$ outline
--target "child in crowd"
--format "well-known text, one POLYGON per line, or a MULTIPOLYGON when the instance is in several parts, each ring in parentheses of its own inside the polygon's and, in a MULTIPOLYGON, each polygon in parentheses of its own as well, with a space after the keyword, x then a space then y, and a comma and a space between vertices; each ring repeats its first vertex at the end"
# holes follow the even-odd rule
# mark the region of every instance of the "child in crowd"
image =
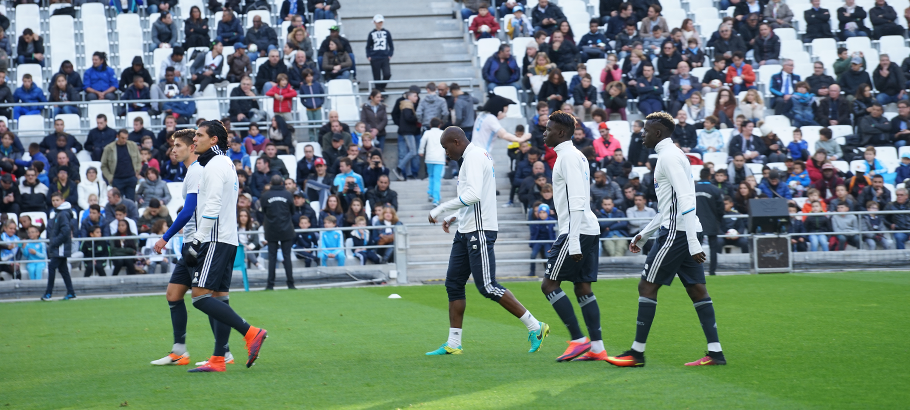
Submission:
MULTIPOLYGON (((812 206, 813 202, 820 202, 822 212, 827 212, 827 204, 821 200, 820 193, 817 188, 809 188, 806 192, 807 200, 803 206, 802 213, 807 214, 812 212, 812 206)), ((806 222, 806 217, 803 217, 803 221, 806 222)))
POLYGON ((896 171, 895 176, 896 174, 894 183, 897 184, 904 183, 908 179, 910 179, 910 152, 904 152, 901 156, 901 162, 896 171))
POLYGON ((815 145, 816 153, 820 149, 824 149, 827 155, 827 159, 831 161, 835 161, 842 158, 844 155, 841 146, 832 138, 833 134, 829 128, 822 128, 819 132, 819 138, 815 145))
MULTIPOLYGON (((23 253, 25 261, 35 261, 25 264, 30 280, 38 280, 42 279, 42 274, 45 270, 48 264, 43 261, 47 258, 47 249, 45 243, 28 243, 23 246, 23 253)), ((37 226, 32 225, 28 229, 28 238, 33 241, 40 239, 40 232, 37 226)))
POLYGON ((446 153, 440 142, 443 132, 442 128, 443 122, 438 118, 433 118, 430 123, 431 128, 424 132, 423 136, 420 141, 418 152, 419 156, 425 159, 427 171, 428 184, 428 188, 427 192, 429 200, 435 208, 440 203, 441 197, 440 191, 441 187, 441 182, 446 161, 446 153))
MULTIPOLYGON (((318 255, 321 261, 321 266, 328 266, 327 263, 330 258, 336 259, 338 266, 345 266, 345 253, 343 247, 343 234, 337 230, 330 230, 321 232, 318 249, 318 255)), ((332 215, 327 215, 323 221, 323 226, 328 229, 335 228, 337 219, 332 215)))
POLYGON ((243 141, 247 154, 250 154, 254 152, 262 152, 265 148, 265 146, 271 142, 266 136, 260 133, 259 125, 252 121, 248 126, 249 129, 247 137, 243 141))
POLYGON ((298 224, 299 228, 306 231, 297 233, 293 247, 294 253, 297 259, 303 259, 306 267, 311 267, 311 264, 317 261, 316 251, 311 250, 318 248, 319 237, 315 232, 309 231, 311 224, 310 219, 306 216, 300 216, 298 224))
POLYGON ((809 157, 808 146, 807 142, 802 139, 802 133, 800 129, 796 128, 793 132, 792 137, 792 141, 786 146, 792 159, 797 160, 808 160, 809 157))
POLYGON ((273 104, 275 115, 284 117, 288 121, 293 121, 292 105, 295 101, 295 97, 297 97, 297 92, 289 84, 287 74, 282 73, 277 75, 276 81, 277 85, 273 87, 266 92, 266 96, 271 97, 275 100, 273 104))
POLYGON ((879 175, 884 175, 888 173, 888 169, 876 158, 876 149, 872 146, 867 146, 864 152, 863 157, 866 167, 866 175, 870 176, 879 175))
POLYGON ((793 162, 792 172, 790 170, 787 182, 789 186, 793 197, 802 197, 811 183, 808 173, 805 169, 805 163, 800 160, 793 162))
POLYGON ((791 241, 791 247, 793 252, 806 252, 808 249, 808 245, 805 236, 799 236, 795 234, 805 233, 805 227, 801 219, 796 214, 799 212, 798 207, 793 201, 788 204, 788 210, 791 215, 790 218, 789 230, 791 241))
POLYGON ((866 210, 871 214, 862 215, 860 223, 860 230, 865 232, 872 231, 877 231, 877 233, 866 233, 862 234, 863 239, 870 250, 875 250, 877 244, 887 250, 894 249, 894 241, 888 232, 887 222, 880 216, 873 213, 879 211, 879 205, 874 201, 868 201, 866 204, 866 210))
POLYGON ((817 233, 822 232, 832 232, 830 220, 826 216, 822 214, 824 212, 820 201, 816 199, 810 203, 811 209, 811 215, 805 217, 804 223, 806 232, 809 233, 810 251, 815 252, 819 250, 825 252, 829 251, 829 245, 827 235, 817 233))
POLYGON ((818 126, 819 124, 814 120, 814 116, 812 106, 815 98, 815 94, 811 93, 809 83, 802 81, 795 85, 796 92, 791 96, 792 104, 792 112, 793 126, 797 127, 808 126, 818 126))
MULTIPOLYGON (((395 226, 401 224, 398 219, 396 210, 391 206, 386 206, 381 208, 378 212, 382 219, 377 223, 373 224, 386 227, 375 232, 379 236, 376 241, 376 245, 392 245, 395 238, 395 226)), ((394 247, 390 247, 388 248, 381 248, 377 253, 387 262, 392 259, 394 251, 394 247)))
POLYGON ((352 143, 357 145, 362 146, 361 138, 366 131, 366 127, 365 123, 361 122, 357 122, 354 127, 351 131, 352 143))
MULTIPOLYGON (((836 251, 841 251, 845 250, 848 244, 852 245, 857 248, 860 248, 860 235, 856 234, 859 232, 859 224, 855 215, 831 215, 832 232, 839 232, 835 237, 834 245, 836 251)), ((849 212, 850 208, 846 203, 840 202, 836 208, 837 212, 849 212)))
POLYGON ((18 272, 18 264, 15 263, 17 255, 19 254, 19 244, 17 243, 20 239, 17 235, 17 223, 12 220, 8 220, 3 223, 3 231, 0 235, 0 242, 3 242, 0 246, 0 259, 3 263, 0 267, 0 272, 7 273, 1 277, 5 280, 14 279, 20 279, 18 272))
POLYGON ((370 248, 360 248, 360 247, 373 245, 375 241, 371 240, 370 230, 366 228, 366 218, 363 216, 356 216, 353 226, 359 228, 351 232, 351 238, 353 246, 354 246, 353 253, 360 261, 360 265, 365 265, 367 259, 375 264, 381 264, 382 262, 381 257, 377 255, 374 249, 370 248))
POLYGON ((652 29, 652 36, 647 36, 643 39, 643 43, 644 49, 647 54, 648 58, 655 55, 659 55, 661 46, 668 37, 663 33, 663 29, 659 26, 654 26, 652 29))
POLYGON ((696 150, 706 153, 721 152, 725 151, 724 146, 724 137, 716 127, 719 121, 714 115, 705 117, 704 122, 704 128, 698 131, 697 138, 697 143, 696 150))
MULTIPOLYGON (((149 245, 142 251, 149 256, 147 274, 155 274, 158 267, 160 267, 162 275, 169 272, 169 263, 166 255, 159 254, 153 250, 149 245)), ((166 220, 160 219, 153 224, 151 231, 152 234, 162 236, 168 231, 168 225, 166 220)))
MULTIPOLYGON (((82 241, 81 250, 85 258, 91 258, 91 261, 85 261, 84 277, 91 277, 96 271, 99 276, 106 276, 104 268, 105 262, 104 258, 106 258, 110 255, 110 251, 108 242, 103 240, 97 240, 93 241, 82 241)), ((102 237, 102 230, 101 226, 94 226, 89 233, 89 237, 94 238, 98 238, 102 237)))
MULTIPOLYGON (((548 241, 544 243, 529 243, 529 247, 532 247, 531 259, 536 259, 539 253, 543 255, 542 259, 547 259, 547 254, 549 250, 556 238, 554 229, 555 223, 547 223, 543 224, 533 224, 529 225, 530 231, 530 241, 548 241)), ((529 219, 533 221, 551 221, 555 220, 549 215, 550 207, 545 204, 539 204, 529 219)), ((536 263, 531 263, 529 276, 535 276, 536 263)))

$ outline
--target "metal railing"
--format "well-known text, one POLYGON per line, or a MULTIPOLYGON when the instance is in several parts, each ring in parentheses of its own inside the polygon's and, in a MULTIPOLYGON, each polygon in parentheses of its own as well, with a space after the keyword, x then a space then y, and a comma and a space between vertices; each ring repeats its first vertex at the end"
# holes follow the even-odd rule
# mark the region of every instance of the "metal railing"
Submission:
MULTIPOLYGON (((472 77, 458 77, 454 78, 428 79, 387 80, 372 80, 368 81, 369 90, 371 93, 377 84, 410 83, 422 88, 428 83, 433 82, 437 84, 441 83, 445 83, 449 85, 453 83, 463 82, 467 82, 469 91, 473 91, 477 83, 477 79, 472 77)), ((464 87, 464 84, 460 83, 458 85, 464 87)))

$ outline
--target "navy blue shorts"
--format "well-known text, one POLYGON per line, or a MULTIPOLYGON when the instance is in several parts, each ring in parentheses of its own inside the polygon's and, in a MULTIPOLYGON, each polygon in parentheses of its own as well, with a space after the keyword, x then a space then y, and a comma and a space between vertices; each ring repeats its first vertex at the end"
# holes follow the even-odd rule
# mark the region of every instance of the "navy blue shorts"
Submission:
POLYGON ((475 284, 482 295, 494 301, 498 301, 504 294, 506 289, 497 283, 495 277, 495 263, 494 244, 497 237, 497 231, 476 231, 468 233, 456 232, 453 242, 446 278, 446 285, 449 301, 461 300, 465 299, 465 285, 468 279, 473 275, 475 284))
POLYGON ((192 286, 203 288, 218 292, 229 292, 231 283, 234 262, 237 251, 237 246, 219 242, 209 242, 203 244, 201 250, 200 262, 196 265, 192 286))
POLYGON ((564 234, 559 236, 547 253, 548 260, 545 275, 548 279, 556 281, 569 281, 575 283, 589 283, 597 281, 599 252, 599 235, 580 235, 581 252, 584 258, 580 261, 576 261, 570 256, 567 241, 568 235, 564 234))
MULTIPOLYGON (((648 282, 670 286, 675 276, 679 277, 684 286, 688 286, 696 284, 705 284, 704 266, 693 259, 689 252, 687 239, 684 231, 670 231, 664 228, 660 228, 656 242, 649 252, 641 277, 648 282)), ((703 235, 698 232, 698 239, 702 239, 703 235)))
MULTIPOLYGON (((188 267, 185 262, 185 259, 181 257, 181 259, 177 261, 175 268, 169 281, 171 283, 185 286, 189 288, 193 286, 192 284, 194 267, 188 267)), ((184 243, 181 252, 182 256, 190 244, 184 243)))

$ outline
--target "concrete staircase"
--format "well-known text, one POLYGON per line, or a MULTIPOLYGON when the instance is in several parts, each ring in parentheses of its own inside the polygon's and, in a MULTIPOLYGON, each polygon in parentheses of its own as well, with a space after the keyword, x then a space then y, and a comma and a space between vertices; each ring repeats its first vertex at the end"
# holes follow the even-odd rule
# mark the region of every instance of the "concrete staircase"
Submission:
MULTIPOLYGON (((465 42, 460 20, 452 19, 453 5, 452 1, 416 1, 407 3, 370 0, 346 0, 341 11, 343 27, 342 32, 351 43, 357 63, 357 74, 361 90, 369 89, 369 81, 373 78, 370 64, 366 57, 365 51, 367 36, 374 28, 372 21, 374 14, 382 14, 385 19, 384 28, 390 31, 394 42, 395 54, 391 61, 391 80, 416 80, 476 77, 478 73, 471 64, 471 48, 465 42)), ((411 84, 416 84, 423 88, 427 81, 422 82, 390 83, 387 89, 391 98, 395 98, 411 84)))

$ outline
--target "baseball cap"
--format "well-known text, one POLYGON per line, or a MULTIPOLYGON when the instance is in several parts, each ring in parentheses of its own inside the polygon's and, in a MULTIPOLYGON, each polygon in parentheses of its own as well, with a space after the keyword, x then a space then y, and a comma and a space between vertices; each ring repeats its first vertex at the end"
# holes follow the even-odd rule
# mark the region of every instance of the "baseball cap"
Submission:
POLYGON ((609 128, 606 122, 601 122, 598 126, 598 130, 605 130, 603 129, 609 130, 609 128))
POLYGON ((314 161, 314 165, 324 165, 326 164, 324 159, 322 158, 316 158, 314 161))
POLYGON ((640 177, 638 173, 634 171, 630 173, 628 179, 630 180, 635 179, 639 179, 640 177))
POLYGON ((546 204, 542 204, 537 207, 537 212, 548 212, 550 211, 550 207, 546 204))
POLYGON ((330 27, 329 28, 330 31, 339 31, 340 29, 338 25, 336 24, 337 25, 333 25, 330 27))
POLYGON ((863 62, 862 58, 856 56, 851 59, 851 63, 854 64, 861 65, 863 62))
POLYGON ((773 169, 769 171, 768 179, 780 179, 780 175, 778 171, 779 170, 773 169))
POLYGON ((905 152, 901 154, 901 158, 906 158, 910 159, 910 152, 905 152))
POLYGON ((835 168, 833 164, 829 163, 825 163, 822 167, 822 170, 826 170, 829 169, 834 170, 835 168))
POLYGON ((240 196, 242 196, 250 200, 252 200, 252 197, 250 193, 244 193, 240 196))
POLYGON ((379 14, 376 14, 373 18, 373 22, 376 23, 385 21, 383 15, 379 14))
POLYGON ((234 44, 234 48, 237 49, 245 49, 247 48, 245 44, 241 42, 238 42, 234 44))
POLYGON ((854 173, 858 172, 865 173, 866 171, 866 166, 861 162, 857 162, 853 164, 852 163, 851 169, 854 173))
POLYGON ((305 198, 306 196, 304 192, 300 189, 298 189, 294 192, 293 196, 297 196, 305 198))
POLYGON ((332 137, 332 140, 335 141, 343 140, 344 138, 342 134, 340 133, 334 133, 332 137))
POLYGON ((242 139, 238 137, 234 137, 232 140, 232 143, 242 144, 242 139))
POLYGON ((518 11, 524 11, 524 7, 520 5, 516 5, 513 9, 513 13, 517 12, 518 11))

